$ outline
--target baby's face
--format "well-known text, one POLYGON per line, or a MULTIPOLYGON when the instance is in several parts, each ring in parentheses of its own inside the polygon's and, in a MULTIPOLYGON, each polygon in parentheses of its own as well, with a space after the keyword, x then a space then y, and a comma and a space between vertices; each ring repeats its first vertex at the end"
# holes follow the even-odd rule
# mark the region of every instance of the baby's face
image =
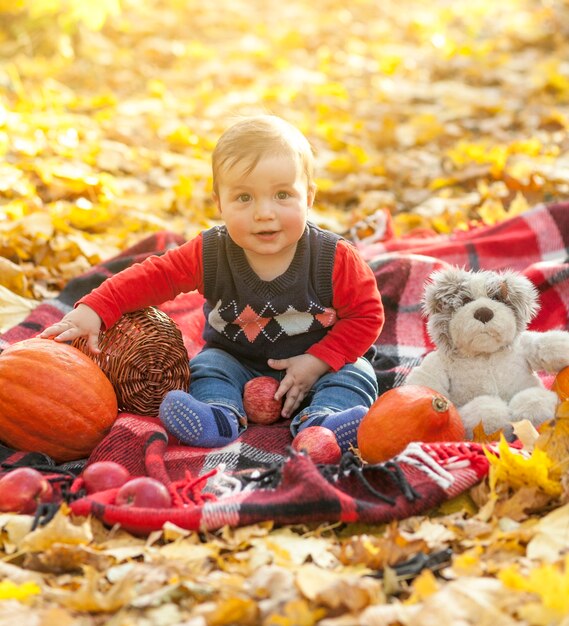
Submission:
POLYGON ((306 225, 308 209, 312 206, 314 195, 314 188, 309 188, 307 180, 298 160, 286 155, 268 155, 261 159, 252 171, 247 173, 246 168, 238 164, 222 172, 219 180, 218 193, 215 199, 230 236, 236 244, 242 248, 250 262, 262 263, 273 257, 282 258, 284 263, 296 249, 296 245, 303 233, 306 225))

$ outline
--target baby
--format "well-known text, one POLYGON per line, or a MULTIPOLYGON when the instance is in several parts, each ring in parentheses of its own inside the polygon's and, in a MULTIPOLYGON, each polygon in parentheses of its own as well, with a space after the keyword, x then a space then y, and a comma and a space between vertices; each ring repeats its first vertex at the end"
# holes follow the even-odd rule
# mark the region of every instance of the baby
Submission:
POLYGON ((205 296, 204 348, 190 361, 191 377, 189 391, 169 391, 163 399, 158 415, 168 431, 186 445, 217 448, 234 440, 247 425, 242 399, 244 384, 256 376, 272 376, 280 382, 274 399, 284 398, 282 416, 291 419, 292 434, 315 424, 333 430, 343 451, 355 443, 358 424, 378 395, 375 371, 365 356, 378 337, 384 322, 383 307, 373 272, 348 241, 307 221, 315 196, 313 151, 303 133, 279 117, 265 114, 240 120, 221 135, 212 155, 213 196, 223 222, 161 256, 153 256, 116 274, 77 302, 76 307, 59 322, 45 329, 40 336, 66 342, 85 335, 90 349, 97 353, 99 330, 111 327, 124 313, 171 300, 181 293, 196 290, 205 296))

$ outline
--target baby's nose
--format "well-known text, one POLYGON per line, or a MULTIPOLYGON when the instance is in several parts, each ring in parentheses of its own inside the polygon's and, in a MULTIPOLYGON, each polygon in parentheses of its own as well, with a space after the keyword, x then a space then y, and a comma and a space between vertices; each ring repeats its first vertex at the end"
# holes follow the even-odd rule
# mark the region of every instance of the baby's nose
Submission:
POLYGON ((255 219, 268 219, 272 218, 273 214, 273 209, 270 202, 261 201, 257 204, 255 214, 255 219))
POLYGON ((480 307, 474 312, 473 317, 479 321, 484 324, 490 321, 494 317, 494 313, 490 308, 486 307, 480 307))

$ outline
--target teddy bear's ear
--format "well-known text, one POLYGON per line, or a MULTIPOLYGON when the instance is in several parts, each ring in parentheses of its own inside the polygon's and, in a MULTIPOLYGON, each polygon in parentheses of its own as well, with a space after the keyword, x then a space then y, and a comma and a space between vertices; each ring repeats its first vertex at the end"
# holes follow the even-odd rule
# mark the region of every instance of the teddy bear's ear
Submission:
POLYGON ((535 316, 539 309, 537 290, 531 281, 521 274, 513 271, 507 271, 502 274, 502 281, 500 285, 500 296, 505 303, 509 304, 514 311, 517 318, 524 327, 535 316))
POLYGON ((423 315, 427 317, 442 311, 443 308, 441 299, 437 296, 437 285, 431 282, 426 285, 422 301, 422 305, 423 315))
POLYGON ((422 302, 424 315, 427 316, 442 312, 449 304, 456 300, 458 294, 468 276, 468 272, 458 267, 452 267, 435 271, 430 276, 425 288, 422 302))

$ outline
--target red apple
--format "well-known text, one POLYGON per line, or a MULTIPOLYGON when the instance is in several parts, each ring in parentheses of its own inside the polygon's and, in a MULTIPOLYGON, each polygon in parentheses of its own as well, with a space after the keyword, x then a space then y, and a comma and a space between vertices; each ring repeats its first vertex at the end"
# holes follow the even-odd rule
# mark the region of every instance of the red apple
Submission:
POLYGON ((121 486, 118 491, 115 500, 115 504, 121 506, 127 506, 153 508, 169 508, 171 505, 171 497, 169 492, 165 485, 159 481, 150 477, 142 476, 130 480, 121 486))
POLYGON ((320 426, 312 426, 304 429, 297 434, 293 440, 292 444, 292 448, 297 451, 306 451, 310 458, 317 464, 336 464, 340 461, 342 454, 335 435, 332 431, 327 428, 320 426))
POLYGON ((244 407, 248 420, 254 423, 265 424, 270 424, 276 422, 280 417, 283 404, 283 399, 276 401, 274 396, 279 386, 279 382, 275 379, 269 376, 261 376, 252 379, 245 384, 243 394, 243 401, 244 407))
POLYGON ((50 483, 41 473, 34 469, 29 467, 21 467, 11 471, 0 479, 0 511, 30 514, 34 513, 39 502, 49 502, 53 495, 53 489, 50 483))
POLYGON ((111 461, 100 461, 87 466, 82 473, 82 477, 88 494, 120 487, 130 479, 130 474, 126 468, 118 463, 111 461))

